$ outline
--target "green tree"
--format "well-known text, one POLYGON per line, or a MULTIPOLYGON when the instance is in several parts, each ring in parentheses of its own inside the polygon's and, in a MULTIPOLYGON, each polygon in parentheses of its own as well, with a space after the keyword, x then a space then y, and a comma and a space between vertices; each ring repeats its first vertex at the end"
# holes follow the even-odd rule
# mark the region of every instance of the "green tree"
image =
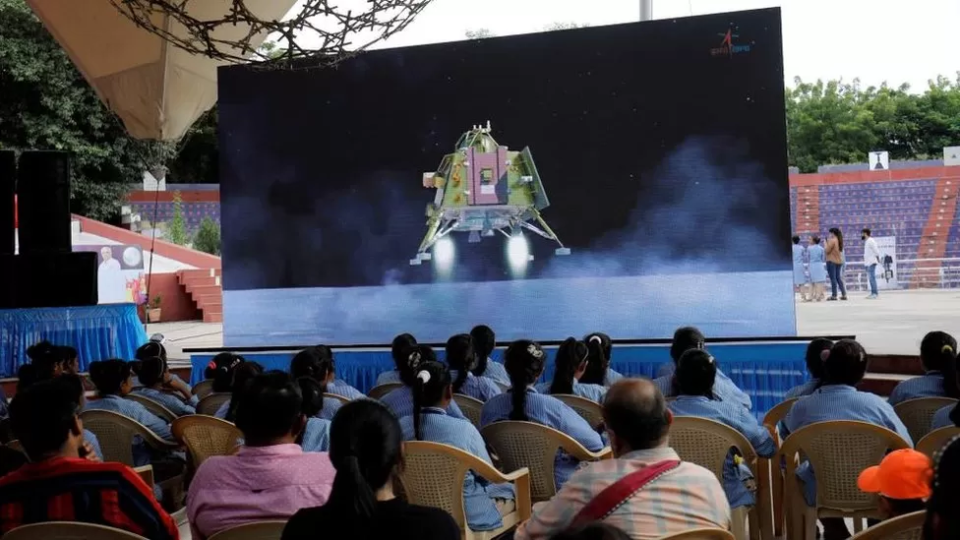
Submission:
POLYGON ((574 29, 581 28, 586 28, 591 25, 585 23, 583 24, 570 21, 571 22, 555 22, 545 26, 543 31, 553 31, 574 29))
POLYGON ((215 105, 211 110, 197 120, 184 137, 179 152, 170 162, 168 180, 177 183, 207 183, 214 184, 219 183, 218 117, 218 111, 215 105))
POLYGON ((207 253, 218 256, 220 255, 221 241, 220 228, 213 220, 208 217, 204 217, 200 224, 194 239, 193 245, 194 249, 207 253))
POLYGON ((173 195, 173 218, 169 224, 166 237, 169 241, 175 244, 183 246, 189 244, 189 238, 183 214, 182 201, 181 195, 179 191, 175 191, 173 195))
POLYGON ((466 38, 471 39, 483 39, 492 37, 496 37, 494 33, 488 29, 484 28, 475 29, 470 29, 465 32, 466 38))

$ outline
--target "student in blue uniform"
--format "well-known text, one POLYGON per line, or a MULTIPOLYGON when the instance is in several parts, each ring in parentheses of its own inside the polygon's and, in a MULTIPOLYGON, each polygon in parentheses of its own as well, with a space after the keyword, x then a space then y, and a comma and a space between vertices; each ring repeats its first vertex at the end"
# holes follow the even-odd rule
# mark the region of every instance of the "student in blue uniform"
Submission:
POLYGON ((321 417, 320 413, 325 406, 323 389, 320 383, 310 377, 300 377, 296 381, 300 389, 302 400, 301 409, 305 419, 305 423, 303 431, 299 436, 297 440, 304 452, 325 452, 329 451, 331 421, 321 417))
MULTIPOLYGON (((453 392, 450 373, 446 366, 437 362, 425 362, 419 366, 413 390, 414 400, 414 413, 401 419, 400 423, 405 440, 427 441, 451 445, 471 454, 492 465, 485 443, 476 427, 468 421, 450 417, 445 410, 452 400, 453 392)), ((468 472, 464 481, 464 506, 468 527, 475 532, 493 530, 503 526, 499 507, 516 498, 512 484, 492 484, 472 472, 468 472)))
MULTIPOLYGON (((705 350, 705 337, 696 327, 682 327, 675 332, 670 350, 670 354, 673 361, 669 369, 661 368, 661 374, 653 381, 665 397, 672 397, 677 395, 675 380, 673 376, 675 371, 675 363, 679 360, 680 356, 688 350, 695 349, 705 350)), ((744 392, 722 371, 718 364, 716 378, 713 389, 713 395, 715 399, 726 402, 734 402, 740 404, 749 410, 752 406, 751 398, 744 392)))
POLYGON ((575 395, 601 404, 606 392, 606 387, 602 385, 585 383, 580 382, 589 365, 589 350, 586 344, 572 337, 568 337, 559 347, 555 356, 555 368, 553 380, 536 385, 537 391, 544 394, 558 394, 575 395))
POLYGON ((466 395, 485 402, 492 397, 503 392, 496 382, 486 377, 474 375, 471 370, 476 368, 479 358, 473 343, 473 339, 470 334, 459 334, 451 337, 446 344, 446 361, 454 377, 453 388, 455 393, 466 395))
MULTIPOLYGON (((546 353, 539 344, 529 340, 516 340, 505 351, 505 367, 511 379, 511 390, 489 400, 484 406, 481 413, 481 427, 495 422, 511 420, 535 422, 560 431, 575 439, 589 451, 596 452, 603 449, 604 443, 600 435, 575 411, 559 400, 551 396, 538 393, 533 386, 543 372, 547 357, 546 353)), ((555 465, 555 479, 558 490, 576 469, 580 462, 559 451, 555 465)))
MULTIPOLYGON (((424 363, 437 361, 435 353, 431 347, 423 345, 415 345, 399 353, 406 360, 401 364, 397 364, 400 369, 400 379, 404 386, 396 389, 385 395, 380 401, 385 405, 400 419, 413 414, 414 406, 414 399, 412 389, 416 381, 416 374, 420 371, 419 367, 424 363)), ((452 417, 460 419, 467 419, 455 401, 451 401, 445 411, 452 417)))
MULTIPOLYGON (((956 405, 949 405, 942 408, 936 412, 932 420, 932 429, 938 429, 943 427, 960 426, 960 408, 956 405)), ((943 359, 944 365, 956 366, 958 349, 956 340, 944 342, 940 349, 940 353, 943 359)), ((955 384, 960 384, 960 373, 954 377, 955 384)), ((955 366, 952 370, 956 371, 955 366)), ((946 372, 950 369, 943 370, 946 372)))
POLYGON ((825 296, 825 284, 828 280, 826 268, 826 255, 819 236, 815 235, 810 238, 810 244, 807 249, 808 257, 808 269, 810 277, 810 290, 808 294, 809 299, 819 302, 824 300, 825 296))
MULTIPOLYGON (((322 345, 306 348, 296 354, 291 361, 290 373, 293 378, 309 377, 318 382, 325 393, 334 393, 352 399, 365 396, 345 383, 339 386, 335 385, 335 366, 333 354, 329 347, 322 345)), ((319 417, 330 421, 342 404, 340 400, 330 397, 323 397, 324 403, 319 417)))
POLYGON ((928 332, 921 342, 920 353, 920 358, 925 371, 925 375, 905 380, 898 384, 891 393, 889 397, 889 404, 894 405, 912 399, 928 397, 943 397, 960 398, 960 388, 958 388, 956 359, 957 340, 948 333, 940 331, 928 332))
POLYGON ((583 342, 587 345, 589 353, 589 362, 586 371, 580 379, 581 384, 594 384, 608 387, 624 377, 610 368, 612 349, 612 342, 609 336, 600 332, 594 332, 584 337, 583 342))
POLYGON ((178 378, 175 379, 169 370, 167 362, 163 357, 156 356, 143 359, 136 363, 134 369, 142 386, 132 392, 153 400, 162 405, 178 417, 187 415, 196 414, 196 405, 199 399, 192 394, 191 388, 178 378))
POLYGON ((220 408, 215 412, 215 417, 224 419, 234 423, 236 416, 236 406, 240 403, 239 398, 246 384, 255 377, 264 373, 264 369, 259 363, 252 361, 243 361, 230 372, 231 377, 228 388, 230 388, 231 398, 222 404, 220 408))
POLYGON ((789 390, 785 395, 784 399, 796 398, 808 395, 812 393, 822 385, 823 373, 823 364, 828 357, 833 343, 831 340, 823 338, 816 338, 809 343, 805 353, 805 361, 808 372, 811 378, 804 383, 789 390))
POLYGON ((475 375, 489 378, 501 385, 509 386, 510 382, 509 378, 503 365, 489 358, 496 346, 496 339, 494 331, 488 326, 484 325, 478 325, 472 329, 470 333, 478 358, 478 362, 476 366, 472 371, 475 375))
POLYGON ((793 235, 792 240, 793 244, 792 249, 793 271, 795 292, 800 294, 801 301, 806 302, 811 301, 807 294, 807 289, 806 284, 807 280, 804 265, 804 260, 806 257, 806 250, 801 243, 801 239, 799 235, 793 235))
POLYGON ((404 351, 416 346, 417 342, 416 338, 412 335, 408 333, 403 333, 395 337, 392 342, 391 349, 391 353, 395 366, 394 370, 383 372, 378 375, 375 386, 401 382, 401 367, 405 364, 406 360, 403 356, 404 351))
MULTIPOLYGON (((770 457, 776 452, 776 445, 767 429, 761 426, 754 415, 738 403, 717 401, 713 397, 713 388, 717 373, 716 361, 710 354, 701 349, 691 349, 681 355, 675 375, 679 392, 677 398, 667 404, 675 416, 690 416, 710 419, 724 424, 738 431, 747 438, 759 456, 770 457)), ((737 465, 732 450, 724 465, 723 480, 724 490, 731 508, 755 505, 755 494, 745 483, 753 479, 750 469, 744 465, 737 465)))

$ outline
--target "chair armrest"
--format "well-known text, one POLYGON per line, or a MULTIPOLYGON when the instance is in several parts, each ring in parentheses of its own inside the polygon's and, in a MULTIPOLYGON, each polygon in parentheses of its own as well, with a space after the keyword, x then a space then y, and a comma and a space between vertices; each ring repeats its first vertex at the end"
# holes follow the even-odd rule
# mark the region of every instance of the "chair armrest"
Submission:
POLYGON ((178 442, 172 442, 161 438, 151 431, 145 428, 142 433, 138 433, 149 446, 158 450, 175 450, 181 447, 178 442))
POLYGON ((526 521, 532 514, 532 501, 530 471, 526 466, 510 473, 504 474, 485 461, 475 456, 464 453, 461 458, 469 464, 469 468, 486 480, 495 483, 514 482, 517 510, 520 522, 526 521))
POLYGON ((612 458, 612 448, 608 446, 596 452, 591 452, 578 443, 575 445, 571 445, 567 444, 561 445, 562 449, 573 457, 581 461, 598 461, 612 458))
POLYGON ((151 488, 155 485, 154 473, 152 465, 147 465, 133 468, 134 472, 151 488))

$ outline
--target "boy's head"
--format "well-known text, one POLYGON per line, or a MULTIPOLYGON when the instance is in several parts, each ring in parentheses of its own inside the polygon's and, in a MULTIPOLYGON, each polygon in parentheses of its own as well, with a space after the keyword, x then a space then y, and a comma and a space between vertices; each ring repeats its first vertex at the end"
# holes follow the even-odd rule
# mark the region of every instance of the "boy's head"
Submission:
POLYGON ((912 449, 901 449, 888 454, 878 466, 869 467, 861 473, 858 479, 858 485, 861 490, 868 493, 877 493, 880 497, 880 510, 888 519, 924 509, 926 499, 930 497, 933 472, 931 460, 925 455, 912 449))

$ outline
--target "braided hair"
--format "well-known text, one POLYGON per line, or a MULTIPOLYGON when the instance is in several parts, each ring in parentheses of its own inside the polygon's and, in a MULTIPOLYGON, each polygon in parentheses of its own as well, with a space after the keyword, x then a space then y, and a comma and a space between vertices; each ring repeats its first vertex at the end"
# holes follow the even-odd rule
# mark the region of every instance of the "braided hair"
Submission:
POLYGON ((453 383, 453 388, 454 392, 460 392, 469 375, 476 365, 478 361, 472 338, 469 334, 458 334, 451 337, 446 344, 446 361, 450 368, 457 371, 457 376, 453 383))
POLYGON ((572 394, 576 374, 585 363, 589 367, 589 351, 587 345, 573 337, 568 337, 558 348, 555 359, 555 373, 549 390, 549 394, 572 394))
POLYGON ((426 362, 436 362, 437 360, 435 353, 431 347, 424 345, 415 345, 404 350, 401 357, 405 359, 403 364, 398 365, 400 378, 404 385, 412 388, 416 382, 416 376, 419 371, 420 365, 426 362))
POLYGON ((594 332, 586 336, 583 341, 587 345, 588 351, 588 363, 587 368, 580 380, 581 383, 588 384, 604 385, 606 381, 606 377, 610 362, 612 349, 612 343, 609 336, 600 332, 594 332))
POLYGON ((486 371, 489 358, 496 346, 496 337, 494 332, 489 326, 483 325, 478 325, 471 330, 470 334, 473 340, 473 344, 477 357, 477 363, 472 371, 475 376, 482 376, 486 371))
POLYGON ((413 413, 415 440, 423 440, 422 427, 422 408, 435 406, 441 403, 451 385, 451 379, 450 372, 447 366, 439 362, 424 362, 419 366, 413 391, 413 402, 414 406, 413 413))
POLYGON ((533 341, 521 339, 513 342, 509 345, 505 353, 505 368, 511 380, 512 411, 509 416, 510 420, 527 421, 528 417, 525 411, 525 407, 527 388, 537 380, 543 371, 547 357, 546 353, 539 344, 533 341))

